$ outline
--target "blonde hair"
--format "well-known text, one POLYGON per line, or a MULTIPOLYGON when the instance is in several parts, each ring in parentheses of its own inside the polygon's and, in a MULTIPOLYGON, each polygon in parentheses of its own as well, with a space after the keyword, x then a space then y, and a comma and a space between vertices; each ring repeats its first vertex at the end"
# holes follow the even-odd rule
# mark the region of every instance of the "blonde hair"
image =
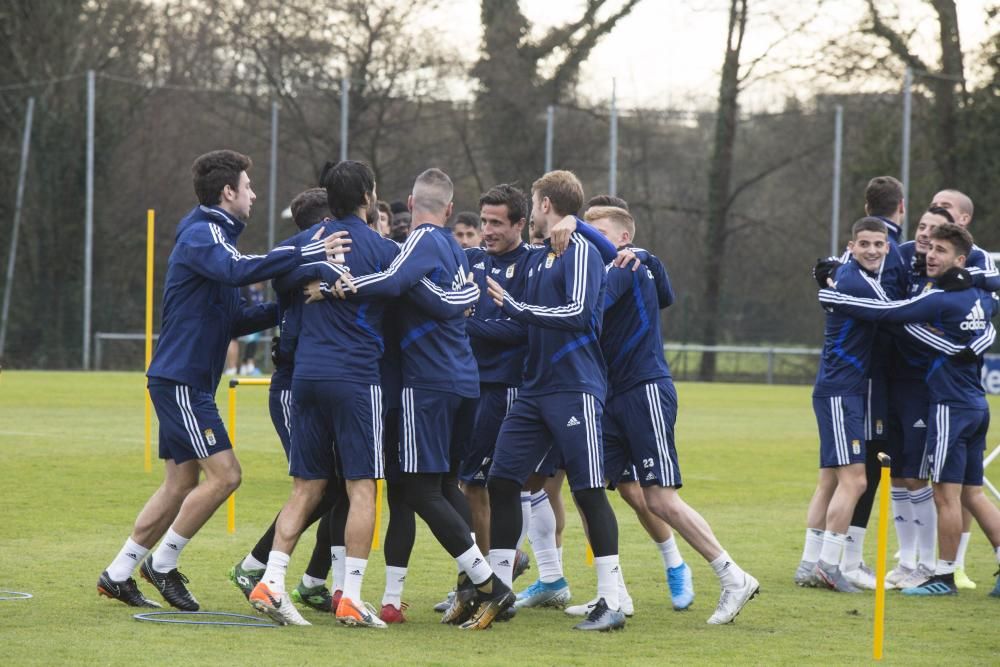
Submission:
POLYGON ((563 170, 556 170, 545 174, 534 182, 532 186, 532 193, 538 193, 540 199, 547 196, 556 214, 564 215, 576 215, 583 205, 584 197, 583 187, 576 175, 571 172, 563 170))
POLYGON ((634 219, 629 212, 622 208, 611 206, 595 206, 588 209, 584 216, 585 222, 592 223, 601 219, 607 219, 629 233, 630 240, 635 240, 635 223, 634 219))

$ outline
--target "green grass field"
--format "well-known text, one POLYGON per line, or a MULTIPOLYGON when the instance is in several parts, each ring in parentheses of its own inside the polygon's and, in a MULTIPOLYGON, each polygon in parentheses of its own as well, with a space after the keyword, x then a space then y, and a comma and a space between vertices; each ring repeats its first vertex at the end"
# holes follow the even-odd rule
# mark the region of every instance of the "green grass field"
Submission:
MULTIPOLYGON (((441 624, 430 608, 453 584, 454 564, 421 525, 404 597, 410 604, 409 623, 381 632, 341 628, 330 618, 305 610, 314 627, 269 629, 161 625, 135 622, 132 609, 97 596, 94 582, 129 533, 135 514, 162 478, 158 460, 151 475, 143 472, 143 379, 140 374, 8 372, 0 376, 0 464, 4 481, 0 495, 0 589, 31 592, 32 600, 0 602, 0 660, 5 664, 226 664, 237 665, 332 664, 643 664, 648 663, 763 664, 856 664, 870 662, 874 594, 844 595, 796 588, 790 580, 801 553, 805 510, 814 485, 817 447, 808 387, 681 383, 678 440, 687 501, 701 511, 731 554, 761 581, 761 593, 730 626, 714 627, 704 623, 717 602, 718 587, 710 568, 682 543, 682 552, 693 567, 697 597, 692 611, 676 614, 670 607, 659 555, 624 504, 614 499, 621 527, 621 557, 637 613, 622 633, 594 635, 570 632, 573 620, 556 610, 528 610, 484 633, 466 633, 441 624)), ((245 477, 237 501, 237 532, 227 534, 224 509, 204 528, 183 554, 181 565, 205 610, 253 613, 226 576, 229 567, 249 549, 286 498, 289 486, 283 454, 267 417, 265 388, 239 389, 238 450, 245 477)), ((980 587, 952 599, 905 599, 891 591, 887 598, 886 662, 900 664, 988 664, 1000 659, 996 632, 1000 600, 987 596, 997 567, 986 539, 975 529, 966 569, 980 587)), ((586 566, 584 541, 578 518, 570 513, 565 538, 566 571, 577 602, 593 597, 595 572, 586 566)), ((380 602, 383 583, 382 552, 373 552, 363 595, 372 603, 380 602)), ((310 546, 307 538, 289 570, 290 582, 300 575, 310 546)), ((875 562, 874 514, 865 559, 875 562)), ((531 583, 533 569, 517 585, 531 583)), ((143 590, 159 599, 147 583, 143 590)))

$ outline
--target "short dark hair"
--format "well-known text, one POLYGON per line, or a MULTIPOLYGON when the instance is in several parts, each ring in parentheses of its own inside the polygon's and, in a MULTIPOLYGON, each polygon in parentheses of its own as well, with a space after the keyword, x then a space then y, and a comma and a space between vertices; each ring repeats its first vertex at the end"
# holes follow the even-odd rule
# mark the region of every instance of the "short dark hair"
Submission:
POLYGON ((526 196, 523 191, 511 184, 499 184, 492 187, 479 198, 479 205, 480 209, 485 205, 506 206, 509 220, 513 225, 528 217, 529 205, 526 196))
POLYGON ((406 203, 402 201, 395 201, 390 204, 390 209, 393 214, 397 214, 401 213, 408 212, 408 208, 406 203))
POLYGON ((585 203, 588 209, 592 207, 610 207, 619 208, 629 212, 629 207, 627 201, 622 198, 608 194, 600 194, 592 197, 585 203))
POLYGON ((377 203, 378 210, 387 214, 387 224, 391 226, 393 219, 393 213, 392 208, 389 203, 383 200, 379 200, 377 203))
POLYGON ((479 230, 481 221, 479 214, 471 211, 463 211, 454 215, 447 225, 452 228, 459 224, 462 224, 473 228, 479 230))
POLYGON ((556 170, 545 174, 534 182, 532 186, 532 192, 539 194, 540 199, 548 198, 556 214, 565 215, 576 215, 582 206, 584 195, 583 187, 576 175, 569 171, 563 170, 556 170))
POLYGON ((928 208, 927 213, 939 216, 945 219, 949 223, 955 223, 954 218, 948 209, 941 207, 931 206, 933 207, 928 208))
POLYGON ((375 178, 372 170, 366 163, 352 160, 345 160, 337 163, 327 162, 320 177, 320 186, 326 189, 330 211, 336 219, 343 218, 355 214, 357 210, 365 205, 365 195, 372 195, 375 187, 375 178))
POLYGON ((888 216, 895 213, 903 199, 903 187, 899 180, 890 176, 879 176, 870 180, 865 191, 865 200, 868 214, 872 216, 888 216))
POLYGON ((853 224, 851 229, 852 239, 857 239, 859 232, 870 231, 888 235, 888 231, 884 222, 879 218, 871 216, 867 216, 858 220, 853 224))
POLYGON ((306 230, 330 215, 327 192, 322 188, 311 188, 300 193, 291 201, 290 208, 293 220, 299 230, 306 230))
POLYGON ((955 247, 959 254, 968 257, 972 250, 974 243, 972 235, 964 228, 957 224, 951 223, 946 223, 938 226, 933 229, 930 234, 931 239, 946 241, 951 243, 955 247))
POLYGON ((222 192, 225 186, 229 185, 233 190, 238 190, 239 186, 241 173, 250 169, 253 161, 247 156, 232 150, 216 150, 202 155, 195 159, 191 167, 195 192, 199 202, 203 205, 210 206, 220 204, 222 197, 222 192))

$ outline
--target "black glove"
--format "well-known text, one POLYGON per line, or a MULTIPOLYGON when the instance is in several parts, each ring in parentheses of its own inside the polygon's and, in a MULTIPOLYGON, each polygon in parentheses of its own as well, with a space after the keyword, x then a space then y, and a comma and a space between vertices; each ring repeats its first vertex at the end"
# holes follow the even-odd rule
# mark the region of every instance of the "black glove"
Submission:
POLYGON ((966 269, 958 267, 951 267, 937 279, 937 287, 946 292, 958 291, 970 288, 973 286, 971 274, 966 269))
POLYGON ((278 366, 280 362, 280 336, 273 336, 271 342, 270 352, 272 363, 276 366, 278 366))
POLYGON ((828 288, 827 279, 832 278, 835 274, 837 270, 842 264, 836 259, 818 259, 812 271, 812 275, 820 289, 828 288))
POLYGON ((966 347, 952 357, 955 362, 963 364, 978 363, 978 356, 971 348, 966 347))

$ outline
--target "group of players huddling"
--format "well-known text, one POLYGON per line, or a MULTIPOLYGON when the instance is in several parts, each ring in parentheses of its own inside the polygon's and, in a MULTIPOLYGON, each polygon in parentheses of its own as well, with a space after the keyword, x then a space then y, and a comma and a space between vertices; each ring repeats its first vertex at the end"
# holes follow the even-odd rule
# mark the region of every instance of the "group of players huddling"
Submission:
MULTIPOLYGON (((824 348, 812 399, 820 433, 820 476, 808 512, 804 554, 793 579, 798 585, 851 593, 876 588, 876 577, 862 561, 862 547, 879 475, 878 452, 891 455, 892 507, 899 546, 898 565, 886 577, 885 586, 912 596, 956 595, 959 588, 976 588, 963 569, 972 517, 978 522, 1000 560, 1000 511, 983 493, 984 454, 990 414, 980 379, 982 356, 997 336, 991 321, 996 309, 1000 276, 989 254, 976 246, 967 228, 974 217, 972 199, 957 190, 941 190, 921 215, 913 241, 901 243, 901 223, 905 214, 902 185, 897 179, 885 176, 872 179, 865 190, 865 216, 854 223, 847 253, 843 257, 819 262, 814 270, 826 316, 824 348)), ((1000 597, 1000 570, 990 596, 1000 597)))
POLYGON ((565 611, 584 618, 574 628, 601 631, 621 628, 634 609, 623 580, 618 553, 618 525, 605 491, 617 488, 662 554, 673 608, 688 609, 695 599, 691 573, 678 551, 671 527, 712 565, 722 592, 708 624, 729 624, 758 592, 760 584, 721 547, 707 522, 680 498, 681 477, 673 437, 678 400, 662 350, 659 312, 674 300, 667 273, 655 255, 634 246, 636 223, 623 200, 605 195, 590 200, 583 221, 584 192, 571 172, 551 171, 533 183, 529 196, 510 184, 495 185, 479 198, 483 247, 460 248, 447 222, 453 213, 453 184, 444 172, 432 168, 417 176, 405 210, 393 213, 378 202, 373 171, 362 162, 327 163, 317 188, 302 192, 290 206, 300 232, 264 255, 242 255, 235 247, 255 197, 249 183, 250 158, 227 149, 202 155, 192 167, 199 204, 180 222, 168 264, 160 339, 148 375, 149 392, 159 419, 159 445, 166 478, 137 517, 132 533, 98 581, 98 592, 133 606, 160 606, 142 595, 132 576, 136 568, 174 608, 200 609, 177 566, 179 553, 241 481, 241 470, 213 399, 231 338, 281 325, 272 350, 271 416, 288 458, 293 491, 269 529, 229 574, 253 607, 281 624, 309 625, 293 602, 333 613, 345 625, 379 628, 405 620, 402 593, 418 515, 457 564, 457 581, 447 600, 437 606, 443 622, 481 630, 527 606, 566 606, 571 594, 562 569, 562 480, 567 478, 592 548, 597 576, 596 597, 565 611), (386 479, 389 519, 385 541, 386 587, 380 611, 363 601, 361 590, 374 535, 376 479, 386 479), (302 581, 289 592, 285 580, 290 557, 305 528, 319 520, 316 544, 302 581), (278 302, 251 306, 240 300, 239 286, 271 279, 278 302), (529 566, 520 546, 527 535, 535 554, 539 579, 515 596, 512 580, 529 566), (529 218, 534 246, 521 240, 529 218))

